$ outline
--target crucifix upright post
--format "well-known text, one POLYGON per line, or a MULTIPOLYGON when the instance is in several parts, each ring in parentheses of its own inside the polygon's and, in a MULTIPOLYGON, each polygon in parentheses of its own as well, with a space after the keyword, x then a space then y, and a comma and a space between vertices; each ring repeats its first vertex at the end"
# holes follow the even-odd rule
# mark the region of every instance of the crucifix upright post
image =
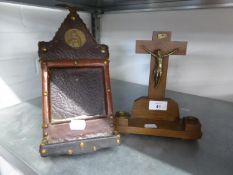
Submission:
POLYGON ((158 32, 153 32, 152 41, 144 40, 137 40, 136 43, 136 53, 154 53, 151 55, 150 70, 150 74, 148 92, 148 98, 158 100, 163 100, 165 97, 166 82, 168 66, 169 56, 168 56, 170 52, 173 55, 186 55, 187 42, 177 41, 171 41, 171 32, 164 31, 160 31, 158 32), (152 56, 158 54, 158 50, 163 55, 161 61, 162 59, 161 70, 161 76, 159 81, 157 85, 155 85, 155 67, 160 63, 156 62, 156 58, 152 56))

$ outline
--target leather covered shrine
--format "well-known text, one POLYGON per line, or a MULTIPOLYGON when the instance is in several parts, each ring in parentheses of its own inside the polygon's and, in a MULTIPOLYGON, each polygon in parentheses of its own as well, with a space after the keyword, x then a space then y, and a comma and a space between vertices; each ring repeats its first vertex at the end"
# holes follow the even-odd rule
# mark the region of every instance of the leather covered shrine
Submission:
POLYGON ((41 66, 42 80, 42 120, 43 136, 40 148, 40 152, 41 156, 58 155, 66 154, 70 155, 91 152, 104 148, 114 146, 120 144, 120 136, 114 131, 111 90, 109 72, 109 54, 107 45, 97 44, 95 40, 88 30, 86 26, 74 9, 70 9, 70 12, 53 38, 51 42, 39 42, 39 54, 41 66))

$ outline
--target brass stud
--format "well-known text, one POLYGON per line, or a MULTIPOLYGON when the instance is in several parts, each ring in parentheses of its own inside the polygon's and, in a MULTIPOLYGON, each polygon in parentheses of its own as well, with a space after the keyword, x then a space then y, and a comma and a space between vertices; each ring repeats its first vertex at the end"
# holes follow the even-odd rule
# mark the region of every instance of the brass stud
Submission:
POLYGON ((73 21, 77 19, 76 18, 75 16, 71 16, 71 18, 73 21))
POLYGON ((111 89, 107 89, 107 92, 111 92, 111 89))
POLYGON ((44 137, 43 137, 42 141, 43 143, 47 143, 48 141, 48 136, 44 137))
POLYGON ((72 149, 68 149, 67 153, 69 154, 67 155, 72 155, 73 154, 73 150, 72 149))
POLYGON ((48 138, 46 137, 47 138, 43 137, 42 142, 44 144, 48 144, 48 138))
POLYGON ((43 95, 46 96, 49 94, 46 92, 44 92, 43 95))
POLYGON ((42 142, 47 142, 48 141, 48 137, 43 137, 42 142))
POLYGON ((41 154, 44 154, 42 155, 47 154, 47 150, 46 149, 42 149, 41 152, 41 154))
POLYGON ((78 63, 78 61, 75 61, 74 64, 77 65, 78 63))
POLYGON ((43 123, 42 128, 48 128, 48 124, 44 124, 43 123))
POLYGON ((106 53, 106 50, 103 48, 101 48, 101 53, 106 53))
POLYGON ((104 64, 107 64, 108 63, 107 59, 105 62, 104 60, 104 64))
POLYGON ((120 139, 117 139, 116 142, 118 144, 120 144, 120 139))
POLYGON ((95 152, 97 150, 95 145, 94 147, 93 145, 93 151, 95 152))
POLYGON ((44 53, 45 51, 46 53, 47 49, 46 47, 42 47, 41 49, 44 53))
POLYGON ((111 114, 110 119, 113 119, 113 116, 111 114))
POLYGON ((43 134, 45 137, 49 135, 47 134, 49 133, 45 132, 43 134))
POLYGON ((82 150, 85 146, 84 142, 80 142, 80 147, 82 150))
POLYGON ((42 139, 41 146, 43 146, 49 143, 48 142, 48 141, 44 139, 42 139))

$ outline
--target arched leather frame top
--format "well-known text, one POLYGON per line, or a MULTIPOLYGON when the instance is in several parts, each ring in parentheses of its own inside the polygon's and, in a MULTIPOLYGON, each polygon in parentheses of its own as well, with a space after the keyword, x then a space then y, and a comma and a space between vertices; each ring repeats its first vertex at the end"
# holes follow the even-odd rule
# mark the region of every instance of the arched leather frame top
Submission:
POLYGON ((40 59, 44 61, 65 60, 87 59, 105 59, 109 57, 109 55, 108 46, 107 46, 103 44, 98 44, 88 30, 85 24, 79 16, 74 10, 70 10, 70 12, 67 16, 52 40, 48 42, 46 42, 42 41, 38 43, 39 49, 39 55, 40 59), (85 35, 85 43, 80 47, 70 47, 65 40, 65 35, 67 31, 72 30, 70 29, 75 29, 79 31, 83 34, 85 35))
MULTIPOLYGON (((43 123, 43 132, 49 136, 45 136, 47 143, 56 143, 71 140, 90 138, 97 136, 111 136, 114 130, 112 114, 112 100, 110 83, 109 70, 109 62, 108 58, 109 56, 108 47, 105 45, 97 44, 95 40, 88 30, 86 26, 78 15, 75 11, 70 10, 70 12, 55 35, 51 42, 39 42, 39 55, 41 64, 42 76, 42 101, 43 123), (51 75, 50 71, 53 69, 70 69, 95 68, 101 68, 103 74, 103 78, 102 82, 104 83, 103 88, 105 105, 104 114, 93 116, 88 116, 91 117, 85 121, 87 125, 85 130, 81 131, 73 130, 73 131, 69 129, 69 121, 59 122, 57 123, 52 121, 51 111, 51 107, 53 102, 50 97, 50 87, 51 75), (64 37, 66 32, 71 29, 77 29, 81 31, 85 36, 86 42, 80 47, 70 47, 66 42, 64 37)), ((67 88, 69 86, 67 83, 67 88)))

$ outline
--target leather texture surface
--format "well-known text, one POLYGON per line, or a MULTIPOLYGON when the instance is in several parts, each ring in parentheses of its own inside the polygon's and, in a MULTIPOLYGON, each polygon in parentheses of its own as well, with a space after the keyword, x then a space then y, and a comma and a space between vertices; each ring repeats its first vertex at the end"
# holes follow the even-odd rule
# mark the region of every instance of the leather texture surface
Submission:
POLYGON ((82 20, 75 11, 71 11, 69 15, 68 15, 55 35, 52 41, 48 42, 39 42, 39 55, 40 59, 44 61, 55 60, 71 60, 83 58, 86 59, 105 59, 109 57, 108 46, 101 44, 97 44, 95 40, 88 30, 86 26, 82 20), (82 47, 78 48, 73 48, 68 45, 65 41, 65 32, 69 30, 70 29, 76 29, 81 30, 84 34, 86 38, 86 42, 82 47), (76 18, 74 19, 76 20, 72 20, 72 17, 76 18))
POLYGON ((51 112, 51 116, 53 120, 70 118, 85 119, 92 118, 100 116, 101 117, 106 116, 105 105, 104 79, 103 74, 103 69, 101 68, 54 68, 49 71, 51 81, 50 82, 50 96, 51 112))
POLYGON ((113 136, 95 138, 89 139, 72 141, 53 144, 48 144, 42 145, 40 146, 40 150, 41 156, 45 157, 48 156, 67 155, 74 155, 97 151, 97 150, 109 147, 116 146, 120 144, 120 135, 111 135, 113 136), (83 147, 80 147, 80 143, 84 144, 83 145, 83 147), (44 153, 44 154, 41 153, 45 152, 44 153))
POLYGON ((109 72, 107 63, 109 53, 107 45, 98 44, 88 30, 86 26, 74 9, 70 9, 70 12, 67 16, 52 40, 48 42, 43 41, 39 43, 39 54, 42 70, 42 89, 43 95, 42 99, 43 111, 43 136, 42 143, 40 147, 41 156, 68 154, 67 150, 71 149, 73 154, 79 154, 93 151, 95 145, 95 151, 102 148, 118 145, 116 141, 117 136, 113 135, 114 129, 113 118, 109 118, 112 113, 112 104, 111 97, 109 72), (86 127, 82 130, 71 128, 69 121, 62 120, 81 119, 85 120, 86 127), (87 147, 80 149, 79 145, 84 139, 87 147), (67 62, 73 62, 75 65, 67 66, 67 62), (86 61, 85 65, 81 64, 79 59, 86 61), (55 63, 55 66, 51 66, 51 63, 55 63), (105 92, 106 88, 109 91, 105 92))

